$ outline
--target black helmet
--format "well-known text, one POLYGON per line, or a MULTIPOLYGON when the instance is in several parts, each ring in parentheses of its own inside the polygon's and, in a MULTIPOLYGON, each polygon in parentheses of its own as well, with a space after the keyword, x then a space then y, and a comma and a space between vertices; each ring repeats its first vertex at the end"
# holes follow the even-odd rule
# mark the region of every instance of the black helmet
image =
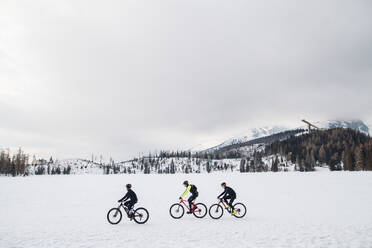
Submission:
POLYGON ((189 185, 189 182, 187 180, 183 182, 183 185, 189 185))
POLYGON ((132 186, 131 184, 126 184, 126 187, 130 189, 132 186))
POLYGON ((226 185, 226 183, 224 182, 222 182, 221 185, 222 186, 226 185))

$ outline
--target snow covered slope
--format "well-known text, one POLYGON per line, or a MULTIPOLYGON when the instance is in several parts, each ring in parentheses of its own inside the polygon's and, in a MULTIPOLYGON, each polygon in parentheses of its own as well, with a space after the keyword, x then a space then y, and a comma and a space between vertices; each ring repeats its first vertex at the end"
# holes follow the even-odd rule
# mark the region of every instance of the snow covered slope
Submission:
POLYGON ((269 127, 271 126, 266 126, 264 127, 258 128, 254 128, 249 130, 243 134, 229 139, 225 141, 217 146, 212 148, 213 149, 218 149, 227 146, 235 144, 243 143, 254 139, 267 136, 285 131, 290 129, 290 128, 282 126, 275 126, 269 127))
POLYGON ((141 174, 145 173, 145 166, 149 164, 149 168, 147 174, 163 174, 167 173, 170 174, 170 168, 174 167, 174 173, 207 173, 207 169, 209 166, 211 171, 219 171, 238 172, 239 170, 240 159, 222 159, 218 160, 191 158, 180 158, 173 157, 169 158, 152 158, 151 160, 148 158, 143 158, 139 160, 126 161, 112 164, 105 164, 93 163, 87 160, 77 159, 58 160, 53 163, 33 166, 31 165, 28 169, 28 174, 33 175, 80 174, 93 174, 97 175, 125 173, 126 174, 141 174))
MULTIPOLYGON (((203 150, 217 150, 224 147, 232 145, 246 142, 254 139, 272 135, 289 130, 302 129, 307 129, 307 125, 301 125, 295 128, 287 126, 268 126, 257 128, 250 129, 242 134, 236 136, 225 141, 218 145, 203 150)), ((329 121, 312 122, 317 126, 323 129, 336 128, 350 128, 361 132, 369 135, 369 129, 367 125, 363 121, 359 120, 327 120, 329 121)), ((205 145, 199 145, 199 147, 205 147, 205 145)))
POLYGON ((348 128, 353 129, 366 134, 368 135, 370 131, 369 128, 363 121, 359 120, 331 120, 333 121, 316 122, 313 124, 318 125, 319 125, 320 128, 326 128, 324 129, 331 128, 348 128))
POLYGON ((92 162, 88 160, 80 159, 66 159, 62 160, 57 160, 50 163, 41 164, 35 165, 30 165, 27 172, 31 175, 40 174, 103 174, 104 166, 98 163, 92 162))
POLYGON ((303 247, 313 248, 324 247, 346 248, 353 247, 372 247, 372 199, 369 194, 372 187, 372 172, 322 172, 320 173, 282 173, 250 174, 226 173, 177 175, 115 175, 101 176, 91 175, 23 177, 0 177, 0 247, 5 248, 15 247, 40 248, 60 247, 105 248, 124 247, 131 248, 206 247, 225 248, 229 247, 240 248, 253 247, 257 248, 278 247, 294 248, 303 247), (208 216, 201 220, 187 214, 180 220, 173 220, 169 215, 169 206, 177 201, 184 188, 181 183, 186 179, 197 185, 199 192, 198 200, 209 206, 216 202, 216 197, 221 191, 220 182, 225 181, 237 191, 237 201, 245 203, 247 207, 247 215, 242 219, 237 219, 225 213, 221 220, 213 220, 208 216), (117 200, 123 196, 125 183, 131 183, 139 198, 138 207, 143 206, 149 210, 150 216, 148 223, 139 225, 124 219, 116 226, 110 225, 106 219, 106 214, 109 209, 117 206, 117 200))

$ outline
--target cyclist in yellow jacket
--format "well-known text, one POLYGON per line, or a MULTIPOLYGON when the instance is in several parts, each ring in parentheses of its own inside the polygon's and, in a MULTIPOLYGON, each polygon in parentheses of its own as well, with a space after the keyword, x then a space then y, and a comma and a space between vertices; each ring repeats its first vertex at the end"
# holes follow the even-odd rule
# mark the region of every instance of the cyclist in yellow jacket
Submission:
POLYGON ((188 199, 189 205, 190 210, 186 213, 189 214, 191 214, 194 209, 192 206, 192 202, 198 197, 198 193, 196 185, 190 184, 187 180, 183 182, 183 184, 186 188, 185 192, 184 192, 180 198, 181 199, 182 199, 189 193, 191 193, 191 195, 188 199))

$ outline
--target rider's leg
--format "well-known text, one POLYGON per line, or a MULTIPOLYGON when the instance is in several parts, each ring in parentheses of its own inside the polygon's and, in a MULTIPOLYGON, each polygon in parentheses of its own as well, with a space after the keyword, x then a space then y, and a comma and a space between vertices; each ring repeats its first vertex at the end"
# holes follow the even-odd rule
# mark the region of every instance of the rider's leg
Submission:
POLYGON ((131 210, 134 210, 134 205, 138 202, 136 201, 132 201, 131 208, 131 210))
POLYGON ((135 203, 131 200, 130 202, 129 200, 128 209, 131 210, 132 209, 135 203))
POLYGON ((138 202, 134 201, 131 200, 124 203, 124 204, 128 209, 129 210, 128 213, 128 217, 132 218, 134 213, 132 212, 134 212, 133 209, 134 205, 138 202))
POLYGON ((229 204, 228 200, 230 199, 230 196, 225 196, 224 198, 223 196, 223 201, 227 204, 227 208, 229 208, 229 204))
POLYGON ((192 201, 194 200, 194 196, 192 194, 188 199, 189 207, 190 211, 192 208, 192 201))
POLYGON ((197 195, 191 195, 188 200, 189 203, 190 213, 193 209, 192 202, 196 199, 197 195))
POLYGON ((124 204, 129 210, 132 209, 137 202, 138 201, 132 200, 130 200, 124 203, 124 204))
POLYGON ((131 200, 124 203, 124 205, 128 208, 129 212, 133 207, 136 202, 135 202, 131 200))
POLYGON ((129 212, 131 203, 130 201, 126 201, 126 203, 125 201, 123 205, 128 209, 129 212))
POLYGON ((234 209, 233 205, 232 205, 235 199, 234 197, 231 197, 229 203, 228 204, 231 208, 233 211, 234 209))

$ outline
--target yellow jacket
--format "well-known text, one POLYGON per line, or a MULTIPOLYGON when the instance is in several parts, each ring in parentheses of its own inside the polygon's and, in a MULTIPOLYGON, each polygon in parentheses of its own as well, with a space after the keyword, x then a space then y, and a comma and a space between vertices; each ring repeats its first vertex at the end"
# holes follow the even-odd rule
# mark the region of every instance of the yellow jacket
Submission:
POLYGON ((182 195, 181 198, 184 198, 189 192, 191 188, 191 184, 190 186, 189 184, 185 191, 182 195))

